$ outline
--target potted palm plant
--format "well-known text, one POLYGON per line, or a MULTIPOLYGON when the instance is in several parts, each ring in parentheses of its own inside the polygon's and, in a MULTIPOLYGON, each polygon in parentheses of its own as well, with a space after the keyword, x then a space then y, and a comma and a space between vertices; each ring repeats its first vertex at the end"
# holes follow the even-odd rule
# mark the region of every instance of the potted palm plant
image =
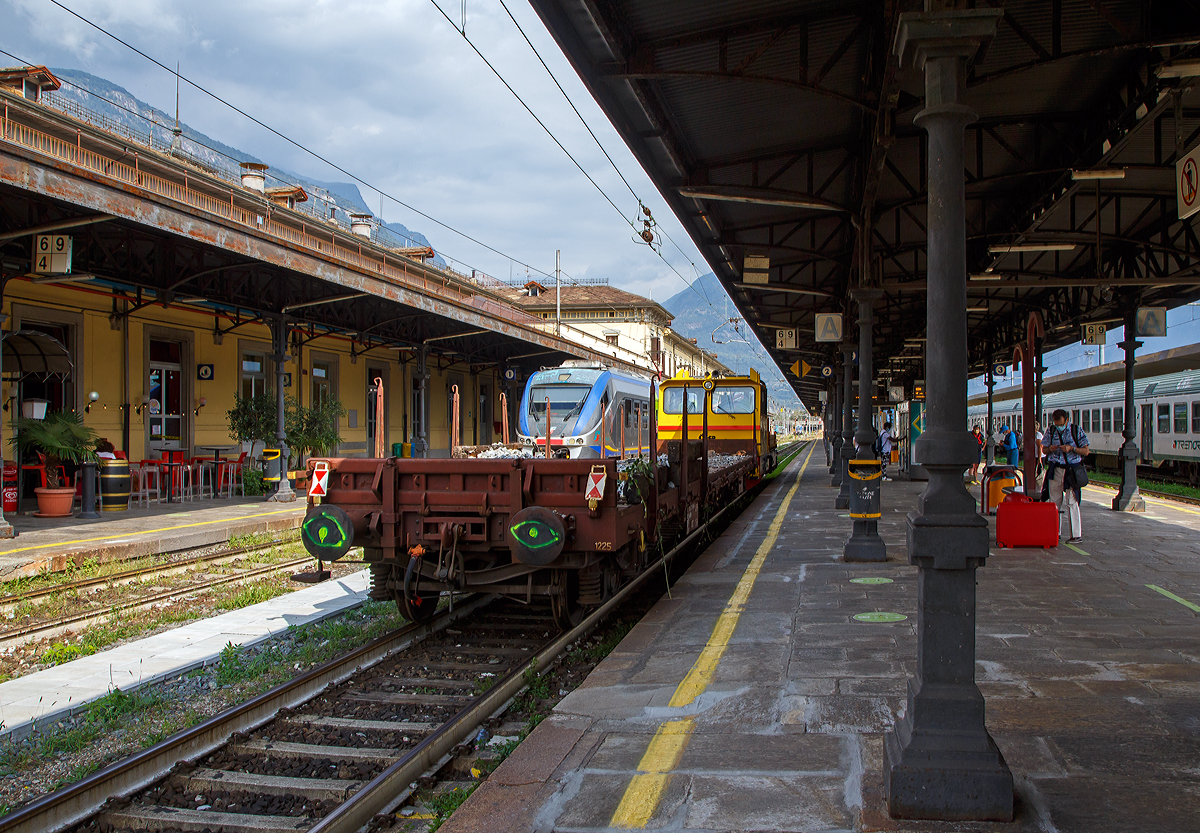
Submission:
POLYGON ((35 488, 39 510, 38 515, 46 517, 66 517, 71 515, 75 487, 62 484, 60 476, 62 462, 79 463, 97 459, 95 448, 97 436, 94 430, 84 425, 81 415, 72 411, 59 411, 48 414, 43 420, 23 417, 17 419, 17 432, 12 442, 19 452, 34 450, 43 455, 46 475, 46 487, 35 488))

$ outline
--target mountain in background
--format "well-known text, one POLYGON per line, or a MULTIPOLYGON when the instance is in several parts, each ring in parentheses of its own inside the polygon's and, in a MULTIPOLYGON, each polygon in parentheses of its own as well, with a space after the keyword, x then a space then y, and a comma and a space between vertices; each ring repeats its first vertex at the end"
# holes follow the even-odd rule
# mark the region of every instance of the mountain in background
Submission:
POLYGON ((674 317, 672 328, 684 337, 696 339, 699 347, 716 353, 720 361, 742 376, 752 367, 758 372, 768 387, 770 395, 778 406, 795 409, 802 407, 798 397, 779 369, 745 322, 740 321, 737 329, 726 320, 737 315, 737 311, 713 273, 708 273, 695 280, 690 288, 683 289, 662 304, 674 317))
MULTIPOLYGON (((79 70, 53 67, 52 72, 65 84, 53 94, 55 99, 68 101, 106 120, 101 126, 149 142, 155 149, 168 150, 172 142, 176 117, 137 98, 123 88, 107 80, 79 70)), ((267 172, 268 187, 284 182, 302 185, 313 200, 321 200, 340 213, 339 219, 348 223, 350 214, 373 214, 356 184, 345 182, 324 182, 272 166, 267 172)), ((268 163, 254 155, 228 145, 194 129, 180 121, 181 149, 191 160, 220 174, 238 179, 240 162, 268 163)), ((403 246, 431 246, 426 236, 399 223, 383 223, 398 239, 397 244, 403 246)), ((444 261, 438 255, 433 262, 445 266, 444 261)), ((328 216, 328 207, 319 213, 328 216)), ((93 116, 88 121, 97 122, 93 116)))

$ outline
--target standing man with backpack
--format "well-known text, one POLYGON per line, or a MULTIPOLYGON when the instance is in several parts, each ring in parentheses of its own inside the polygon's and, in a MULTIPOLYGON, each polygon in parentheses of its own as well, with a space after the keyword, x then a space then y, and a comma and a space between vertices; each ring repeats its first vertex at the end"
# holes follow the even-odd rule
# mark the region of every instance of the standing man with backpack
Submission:
POLYGON ((1082 533, 1080 507, 1081 489, 1089 482, 1083 460, 1090 452, 1087 434, 1069 422, 1069 413, 1063 409, 1056 409, 1052 415, 1053 425, 1044 435, 1043 446, 1047 453, 1045 481, 1047 485, 1050 499, 1059 506, 1061 515, 1064 504, 1069 516, 1071 536, 1067 541, 1068 545, 1082 543, 1082 533))
POLYGON ((1015 433, 1011 429, 1007 424, 1002 427, 1003 446, 1006 453, 1008 465, 1015 467, 1020 463, 1018 457, 1019 451, 1019 447, 1015 433))
POLYGON ((893 445, 893 438, 891 432, 892 422, 885 422, 883 429, 879 434, 876 441, 876 451, 881 461, 881 470, 884 480, 891 480, 886 474, 886 469, 891 456, 893 445))

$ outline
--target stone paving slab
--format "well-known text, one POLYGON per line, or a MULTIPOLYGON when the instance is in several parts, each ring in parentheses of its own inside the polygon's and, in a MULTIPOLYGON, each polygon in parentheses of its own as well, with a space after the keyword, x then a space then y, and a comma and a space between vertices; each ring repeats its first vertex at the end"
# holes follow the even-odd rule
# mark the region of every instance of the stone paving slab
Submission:
POLYGON ((116 687, 126 691, 178 675, 197 667, 214 663, 227 644, 253 645, 286 631, 288 627, 318 621, 365 602, 369 588, 369 571, 363 570, 230 612, 194 622, 0 684, 0 736, 24 737, 38 724, 46 725, 71 714, 116 687))
POLYGON ((647 829, 686 831, 991 831, 995 832, 1195 831, 1200 795, 1200 614, 1146 587, 1151 583, 1200 605, 1200 509, 1150 498, 1148 513, 1129 516, 1107 510, 1113 491, 1090 486, 1083 495, 1084 542, 1076 548, 1003 550, 996 548, 978 576, 977 679, 986 701, 988 726, 1014 773, 1017 819, 1011 824, 896 821, 887 816, 883 790, 883 735, 904 705, 907 679, 914 670, 916 571, 905 562, 905 519, 925 484, 885 482, 880 530, 890 556, 884 564, 845 564, 839 559, 851 522, 833 507, 834 493, 820 451, 812 459, 711 683, 690 707, 672 708, 670 702, 768 529, 803 457, 769 487, 656 607, 441 829, 445 833, 480 830, 579 833, 605 830, 661 724, 690 717, 694 726, 647 823, 647 829), (909 617, 897 623, 859 622, 854 613, 889 611, 909 617), (891 583, 855 584, 862 577, 889 578, 891 583))
POLYGON ((146 508, 132 507, 123 513, 104 513, 100 519, 84 520, 79 518, 47 519, 11 514, 5 516, 19 534, 13 539, 0 539, 0 581, 64 569, 70 564, 92 559, 100 563, 223 543, 232 536, 259 533, 276 533, 297 528, 305 515, 305 501, 285 504, 266 502, 262 498, 203 499, 188 503, 153 504, 146 508))

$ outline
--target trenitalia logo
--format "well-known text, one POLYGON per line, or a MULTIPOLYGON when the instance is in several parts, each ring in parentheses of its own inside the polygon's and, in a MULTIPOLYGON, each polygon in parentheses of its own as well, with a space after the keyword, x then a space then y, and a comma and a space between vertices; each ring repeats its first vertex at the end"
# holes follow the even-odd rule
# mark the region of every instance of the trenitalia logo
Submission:
POLYGON ((1173 440, 1173 449, 1186 450, 1200 450, 1200 440, 1173 440))

